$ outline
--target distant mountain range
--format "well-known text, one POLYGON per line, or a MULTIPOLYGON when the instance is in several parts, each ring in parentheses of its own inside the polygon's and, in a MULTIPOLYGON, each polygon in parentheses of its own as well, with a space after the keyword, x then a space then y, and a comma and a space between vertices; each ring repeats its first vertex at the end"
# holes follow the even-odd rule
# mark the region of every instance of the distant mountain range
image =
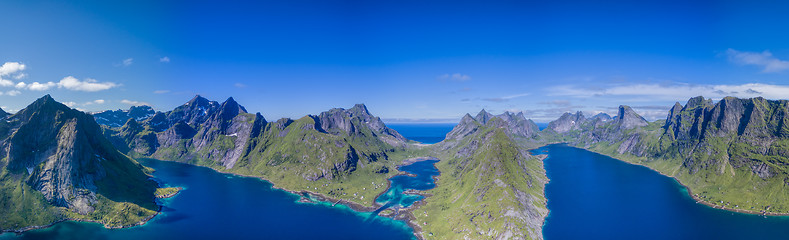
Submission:
POLYGON ((580 112, 564 114, 542 131, 521 113, 491 114, 483 110, 474 116, 467 113, 441 143, 426 145, 407 140, 360 104, 347 109, 338 108, 296 119, 284 118, 269 122, 259 113, 251 114, 231 97, 221 103, 198 96, 168 112, 157 112, 147 106, 97 113, 91 116, 60 104, 47 95, 13 115, 0 111, 0 152, 3 170, 0 174, 0 204, 0 227, 7 230, 23 230, 67 219, 102 222, 110 228, 138 224, 153 216, 158 209, 153 199, 157 186, 147 173, 151 171, 127 156, 154 158, 206 166, 225 172, 261 177, 284 189, 342 202, 358 210, 375 210, 374 198, 386 189, 387 179, 397 174, 396 167, 408 158, 432 156, 441 159, 436 165, 441 172, 435 189, 425 191, 427 200, 397 216, 408 221, 418 237, 438 236, 445 239, 468 238, 542 238, 542 225, 547 213, 544 185, 548 181, 540 157, 530 155, 529 150, 546 144, 565 143, 652 168, 687 185, 696 199, 733 210, 772 214, 789 213, 786 191, 789 181, 786 166, 789 162, 789 102, 782 100, 724 98, 716 103, 702 97, 691 98, 684 106, 676 102, 665 120, 648 122, 627 106, 620 106, 616 117, 602 113, 588 118, 580 112))

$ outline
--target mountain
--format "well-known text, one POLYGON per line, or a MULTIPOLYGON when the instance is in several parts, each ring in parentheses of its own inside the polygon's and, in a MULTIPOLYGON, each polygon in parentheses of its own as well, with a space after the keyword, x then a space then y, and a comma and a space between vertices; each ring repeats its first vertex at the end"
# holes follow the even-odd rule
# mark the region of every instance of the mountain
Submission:
POLYGON ((118 151, 102 134, 102 130, 91 115, 69 108, 46 95, 15 114, 6 117, 6 121, 0 122, 0 168, 0 197, 0 215, 4 217, 0 222, 0 227, 5 230, 16 230, 25 229, 29 226, 41 226, 66 219, 72 219, 98 222, 110 227, 135 225, 153 216, 159 210, 153 198, 158 184, 149 178, 147 169, 118 151))
POLYGON ((549 129, 555 132, 560 133, 564 133, 569 131, 578 129, 578 125, 579 126, 585 123, 587 119, 584 116, 582 112, 579 111, 574 114, 569 113, 565 113, 561 115, 559 119, 549 122, 549 123, 546 129, 549 129))
POLYGON ((298 119, 283 118, 269 123, 260 113, 252 114, 232 98, 220 103, 196 96, 188 102, 170 111, 159 113, 143 121, 129 120, 121 127, 105 128, 105 134, 117 148, 133 156, 183 162, 210 167, 226 172, 262 177, 283 188, 295 191, 309 190, 318 194, 370 206, 375 195, 379 193, 376 189, 362 186, 362 182, 383 182, 394 173, 388 170, 396 167, 397 162, 390 160, 391 154, 402 155, 408 141, 394 130, 387 127, 381 119, 371 114, 365 105, 358 104, 348 109, 334 108, 316 115, 308 115, 298 119))
POLYGON ((481 127, 488 124, 492 119, 497 118, 500 120, 492 123, 497 125, 495 127, 507 128, 506 132, 508 135, 520 138, 533 138, 537 136, 539 132, 539 127, 530 119, 526 119, 522 113, 515 114, 510 112, 506 112, 499 115, 494 115, 482 109, 474 118, 470 114, 466 114, 447 136, 446 139, 459 140, 476 132, 481 127))
POLYGON ((163 113, 157 113, 141 121, 130 118, 122 126, 106 130, 104 134, 110 138, 115 146, 133 156, 158 158, 211 166, 220 166, 224 168, 233 168, 235 164, 244 154, 244 148, 252 136, 265 126, 266 121, 261 115, 248 113, 245 108, 237 103, 233 98, 229 98, 221 104, 206 99, 198 95, 189 101, 171 111, 163 113))
POLYGON ((563 134, 571 144, 631 162, 648 166, 666 175, 675 177, 692 191, 697 199, 727 208, 745 211, 772 213, 789 213, 789 175, 785 166, 789 163, 789 102, 785 100, 767 100, 761 97, 746 99, 727 97, 717 102, 699 96, 689 99, 685 105, 675 102, 665 121, 647 122, 628 107, 622 105, 615 119, 604 124, 583 127, 563 134))
POLYGON ((442 239, 470 239, 493 238, 497 239, 516 238, 541 239, 543 222, 548 212, 543 188, 547 182, 541 159, 530 155, 528 151, 533 141, 538 141, 531 138, 538 133, 536 125, 521 114, 506 113, 496 116, 483 110, 473 118, 468 113, 448 135, 446 140, 436 145, 430 150, 442 160, 436 164, 441 173, 435 188, 425 192, 430 195, 425 204, 415 211, 416 222, 421 228, 421 237, 432 236, 442 239))
POLYGON ((150 106, 133 106, 128 110, 109 110, 93 114, 93 116, 96 122, 101 125, 105 125, 111 127, 119 127, 126 123, 128 119, 133 119, 137 121, 141 121, 149 118, 156 113, 150 106))

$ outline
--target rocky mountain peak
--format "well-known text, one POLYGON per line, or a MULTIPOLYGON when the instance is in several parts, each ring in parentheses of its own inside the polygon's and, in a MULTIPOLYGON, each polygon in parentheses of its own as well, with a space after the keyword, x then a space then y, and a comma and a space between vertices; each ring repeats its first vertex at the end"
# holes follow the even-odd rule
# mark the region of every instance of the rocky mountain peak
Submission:
POLYGON ((698 96, 689 99, 684 107, 686 109, 694 109, 700 107, 704 107, 711 106, 712 104, 712 100, 710 99, 706 99, 702 96, 698 96))
POLYGON ((204 106, 208 105, 210 101, 200 95, 195 95, 193 98, 188 101, 185 105, 191 105, 204 106))
POLYGON ((642 117, 636 113, 633 109, 628 106, 624 105, 619 106, 618 114, 615 120, 620 124, 620 128, 628 129, 636 127, 640 127, 647 126, 648 122, 642 117))
POLYGON ((132 118, 138 121, 140 121, 152 116, 155 114, 155 110, 150 106, 144 105, 140 105, 142 106, 133 106, 128 110, 127 115, 128 118, 132 118))
POLYGON ((369 129, 375 134, 379 136, 390 136, 400 141, 407 140, 394 130, 387 127, 382 120, 378 117, 371 115, 364 104, 355 104, 351 109, 336 108, 323 112, 316 116, 312 115, 308 116, 315 121, 315 128, 317 130, 332 134, 356 134, 364 132, 363 129, 369 129))
POLYGON ((595 115, 591 118, 590 119, 594 120, 598 120, 604 122, 606 122, 612 120, 614 119, 609 115, 606 113, 602 113, 602 112, 595 115))
POLYGON ((167 119, 168 125, 172 126, 179 121, 183 121, 190 125, 195 126, 206 121, 208 119, 220 108, 220 104, 215 101, 211 101, 197 94, 195 97, 183 105, 177 107, 168 113, 167 119))
POLYGON ((562 133, 570 131, 578 128, 582 124, 586 122, 587 120, 581 111, 577 111, 577 112, 573 114, 568 112, 566 112, 559 117, 559 119, 550 122, 547 128, 552 130, 558 133, 562 133))
POLYGON ((237 103, 232 97, 231 97, 226 100, 226 101, 222 103, 220 108, 219 109, 219 115, 224 119, 231 119, 240 113, 247 113, 246 109, 242 106, 237 103))
POLYGON ((59 111, 70 112, 72 109, 65 105, 56 101, 48 94, 38 99, 14 115, 15 118, 21 118, 21 120, 26 121, 30 118, 33 114, 41 112, 54 112, 59 111))
POLYGON ((471 134, 475 132, 479 128, 481 124, 473 117, 468 113, 463 116, 458 124, 446 135, 446 139, 459 139, 471 134))
POLYGON ((491 119, 495 116, 484 109, 483 109, 473 118, 479 123, 484 125, 485 124, 491 119))
POLYGON ((370 116, 368 109, 365 104, 355 104, 352 108, 348 109, 348 113, 349 112, 354 116, 370 116))

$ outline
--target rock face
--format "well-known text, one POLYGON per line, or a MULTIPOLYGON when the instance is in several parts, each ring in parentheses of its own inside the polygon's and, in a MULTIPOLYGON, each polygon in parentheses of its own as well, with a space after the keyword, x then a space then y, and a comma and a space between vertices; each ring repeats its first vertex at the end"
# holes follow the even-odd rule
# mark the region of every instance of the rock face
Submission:
POLYGON ((497 118, 500 120, 493 124, 498 124, 494 127, 504 128, 506 129, 506 133, 512 136, 523 138, 531 138, 537 136, 540 128, 530 119, 526 119, 522 112, 517 114, 508 112, 498 115, 493 115, 483 109, 474 118, 467 114, 463 117, 458 124, 454 127, 452 131, 447 134, 446 139, 452 139, 456 140, 461 139, 476 132, 481 127, 488 124, 492 119, 497 118))
POLYGON ((259 174, 278 168, 287 168, 282 173, 292 172, 305 180, 314 181, 325 178, 331 179, 348 174, 369 163, 388 158, 387 153, 404 144, 406 139, 385 125, 381 119, 370 114, 365 105, 358 104, 349 109, 336 108, 316 115, 309 115, 297 120, 285 119, 269 122, 260 114, 251 114, 231 97, 220 104, 197 95, 185 104, 165 113, 159 113, 141 122, 130 121, 120 128, 107 129, 106 133, 120 149, 125 149, 133 155, 185 162, 243 172, 251 171, 259 174))
MULTIPOLYGON (((64 208, 82 215, 92 214, 100 219, 104 213, 94 213, 96 208, 112 205, 112 201, 123 200, 137 207, 144 207, 155 212, 154 192, 156 185, 137 162, 127 157, 114 148, 102 134, 102 130, 92 116, 67 107, 46 95, 17 113, 9 116, 1 123, 3 131, 0 135, 0 154, 3 160, 1 165, 5 170, 2 186, 8 186, 15 181, 20 181, 41 194, 48 204, 64 208)), ((15 202, 26 198, 17 196, 13 198, 0 198, 0 205, 5 206, 24 205, 24 202, 15 202)), ((11 193, 3 192, 3 196, 14 196, 20 192, 15 191, 11 193)), ((12 216, 21 212, 5 213, 12 216)))
POLYGON ((648 122, 642 117, 636 113, 628 106, 620 105, 619 108, 617 117, 614 120, 614 122, 624 129, 631 129, 636 127, 640 127, 647 126, 648 122))
POLYGON ((781 168, 771 164, 765 164, 764 157, 772 158, 781 162, 789 159, 770 150, 780 148, 789 135, 789 108, 786 100, 773 101, 760 98, 742 99, 730 97, 725 98, 713 105, 710 100, 704 100, 701 96, 689 100, 687 104, 680 109, 678 104, 673 107, 666 121, 663 134, 664 144, 668 145, 666 149, 676 149, 671 153, 675 156, 686 159, 685 165, 693 172, 708 168, 719 168, 723 165, 730 165, 736 168, 745 167, 750 168, 752 172, 764 178, 772 176, 769 172, 782 172, 781 168), (725 156, 726 162, 694 154, 699 151, 708 152, 725 156))
POLYGON ((116 111, 109 110, 98 113, 92 114, 96 122, 101 125, 105 125, 111 127, 119 127, 126 123, 128 119, 133 119, 137 121, 141 121, 149 118, 153 116, 156 112, 149 106, 133 106, 128 110, 114 110, 116 111))
POLYGON ((134 119, 129 119, 121 128, 108 129, 105 133, 112 141, 118 149, 126 150, 131 155, 157 158, 162 159, 176 159, 182 161, 196 163, 208 161, 213 165, 220 165, 226 168, 233 168, 235 164, 244 153, 244 148, 254 132, 264 127, 267 122, 260 114, 248 114, 246 109, 231 98, 220 104, 197 95, 185 104, 165 113, 157 113, 139 122, 134 119))
POLYGON ((361 134, 364 129, 369 129, 377 136, 387 136, 399 141, 406 141, 406 139, 397 132, 387 127, 380 118, 371 115, 365 105, 361 104, 358 104, 347 110, 339 108, 335 108, 322 113, 317 116, 311 116, 316 122, 316 129, 332 134, 361 134), (358 119, 358 123, 351 120, 358 119), (358 126, 360 122, 364 126, 358 126))
POLYGON ((547 128, 554 131, 558 133, 564 133, 569 131, 578 129, 580 125, 584 124, 588 120, 584 116, 582 112, 579 111, 574 114, 569 113, 565 113, 558 119, 550 122, 547 128))

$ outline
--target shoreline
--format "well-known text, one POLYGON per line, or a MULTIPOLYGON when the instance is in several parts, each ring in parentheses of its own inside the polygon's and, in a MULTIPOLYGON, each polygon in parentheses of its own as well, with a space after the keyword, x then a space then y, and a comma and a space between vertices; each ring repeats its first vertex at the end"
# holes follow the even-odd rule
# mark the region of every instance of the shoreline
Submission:
MULTIPOLYGON (((128 225, 116 226, 110 226, 97 220, 85 219, 65 218, 54 221, 45 225, 31 226, 24 227, 19 229, 0 229, 0 235, 7 233, 13 233, 17 235, 20 235, 28 231, 50 228, 57 224, 70 221, 77 222, 93 223, 100 224, 106 229, 121 229, 142 226, 146 224, 155 217, 161 214, 164 206, 159 203, 156 199, 162 199, 171 198, 177 195, 184 187, 177 187, 177 191, 173 193, 162 196, 154 196, 154 200, 158 208, 155 213, 147 217, 136 223, 128 225)), ((158 180, 154 180, 157 184, 161 184, 158 180)), ((68 211, 67 209, 61 211, 68 211)))
POLYGON ((545 208, 547 211, 546 215, 542 219, 540 231, 541 235, 544 238, 543 228, 547 225, 547 218, 550 216, 551 212, 550 208, 548 208, 548 202, 550 201, 547 197, 547 186, 552 180, 548 177, 547 170, 545 167, 545 160, 550 157, 548 152, 539 154, 533 154, 535 150, 549 145, 551 144, 547 144, 531 149, 526 150, 531 156, 539 158, 542 163, 542 168, 544 172, 544 175, 547 180, 543 186, 543 197, 545 200, 545 208))
MULTIPOLYGON (((413 229, 413 234, 416 238, 421 240, 425 239, 422 235, 422 228, 416 220, 413 211, 418 209, 422 206, 426 205, 429 198, 433 194, 424 193, 424 191, 414 190, 406 190, 411 192, 407 194, 412 194, 419 195, 425 197, 421 200, 416 202, 407 208, 402 209, 406 211, 407 219, 404 219, 409 226, 413 229)), ((403 160, 402 165, 397 165, 397 169, 402 166, 409 165, 414 163, 424 161, 435 160, 438 161, 431 164, 440 174, 432 176, 433 181, 437 188, 438 182, 441 172, 436 165, 440 159, 433 157, 417 157, 403 160)), ((406 172, 393 176, 386 180, 391 187, 391 178, 400 175, 406 175, 410 176, 414 174, 411 174, 406 172)), ((382 192, 382 194, 386 192, 382 192)))
POLYGON ((715 209, 725 210, 726 211, 752 215, 773 216, 789 216, 789 213, 779 213, 764 211, 757 211, 741 209, 735 209, 709 202, 694 195, 689 187, 681 182, 679 179, 674 176, 670 176, 659 171, 655 169, 643 164, 626 161, 607 154, 596 152, 586 148, 581 148, 569 145, 568 146, 585 150, 602 155, 609 157, 618 161, 637 166, 641 166, 646 168, 663 176, 671 178, 680 185, 687 191, 687 195, 697 203, 715 209))
MULTIPOLYGON (((256 178, 270 183, 272 188, 288 192, 300 197, 299 201, 305 201, 303 194, 308 194, 313 197, 317 197, 319 201, 332 203, 332 206, 339 204, 345 205, 352 210, 358 212, 374 212, 384 205, 379 204, 374 200, 386 193, 391 186, 391 178, 402 175, 411 176, 412 174, 406 172, 402 172, 387 178, 387 187, 373 198, 372 202, 372 206, 366 206, 362 204, 348 200, 332 198, 319 193, 314 192, 310 190, 292 190, 283 188, 278 186, 272 182, 260 176, 256 176, 222 171, 209 167, 183 163, 188 165, 208 168, 220 173, 243 177, 256 178)), ((428 197, 433 196, 417 190, 409 193, 426 197, 422 200, 418 201, 406 208, 394 208, 394 216, 389 216, 392 214, 382 215, 377 215, 379 216, 402 221, 408 226, 413 229, 412 233, 417 239, 421 240, 425 239, 421 235, 421 226, 414 222, 413 210, 417 209, 421 206, 425 204, 428 197)), ((440 159, 433 157, 415 157, 403 160, 400 164, 396 165, 396 168, 418 162, 433 160, 440 161, 440 159)), ((432 177, 436 184, 438 180, 438 175, 432 177)), ((437 168, 433 162, 433 167, 437 168)), ((167 160, 158 160, 162 162, 167 160)))
MULTIPOLYGON (((270 183, 272 188, 280 190, 296 195, 301 198, 299 201, 305 200, 303 194, 308 194, 313 197, 316 197, 318 201, 333 203, 332 205, 341 204, 357 212, 374 212, 383 206, 374 201, 380 196, 386 193, 391 187, 391 178, 402 175, 414 175, 403 171, 402 172, 387 178, 387 187, 373 198, 372 206, 366 206, 362 204, 348 200, 332 198, 309 190, 295 190, 285 189, 262 177, 222 171, 214 168, 175 161, 152 159, 154 160, 180 163, 192 166, 207 168, 219 173, 242 177, 255 178, 270 183)), ((421 226, 414 222, 413 211, 424 205, 428 197, 433 196, 414 189, 407 194, 422 195, 425 199, 416 202, 410 206, 405 208, 389 208, 394 211, 389 214, 383 214, 376 215, 394 220, 402 221, 413 230, 412 235, 418 239, 424 239, 421 235, 421 226)), ((164 206, 157 201, 157 209, 155 213, 134 224, 119 226, 108 226, 101 222, 95 220, 66 218, 57 220, 45 225, 33 226, 29 226, 18 229, 6 229, 0 230, 0 234, 7 233, 23 234, 25 232, 33 230, 49 228, 59 223, 70 221, 102 224, 105 229, 120 229, 141 226, 146 224, 155 217, 161 214, 164 206)), ((423 161, 435 160, 440 161, 440 159, 433 157, 416 157, 405 159, 395 168, 423 161)), ((155 195, 154 200, 170 198, 175 196, 184 188, 178 187, 178 191, 174 193, 159 197, 155 195)), ((438 176, 433 176, 434 183, 438 181, 438 176)), ((432 167, 436 167, 434 162, 432 167)))

